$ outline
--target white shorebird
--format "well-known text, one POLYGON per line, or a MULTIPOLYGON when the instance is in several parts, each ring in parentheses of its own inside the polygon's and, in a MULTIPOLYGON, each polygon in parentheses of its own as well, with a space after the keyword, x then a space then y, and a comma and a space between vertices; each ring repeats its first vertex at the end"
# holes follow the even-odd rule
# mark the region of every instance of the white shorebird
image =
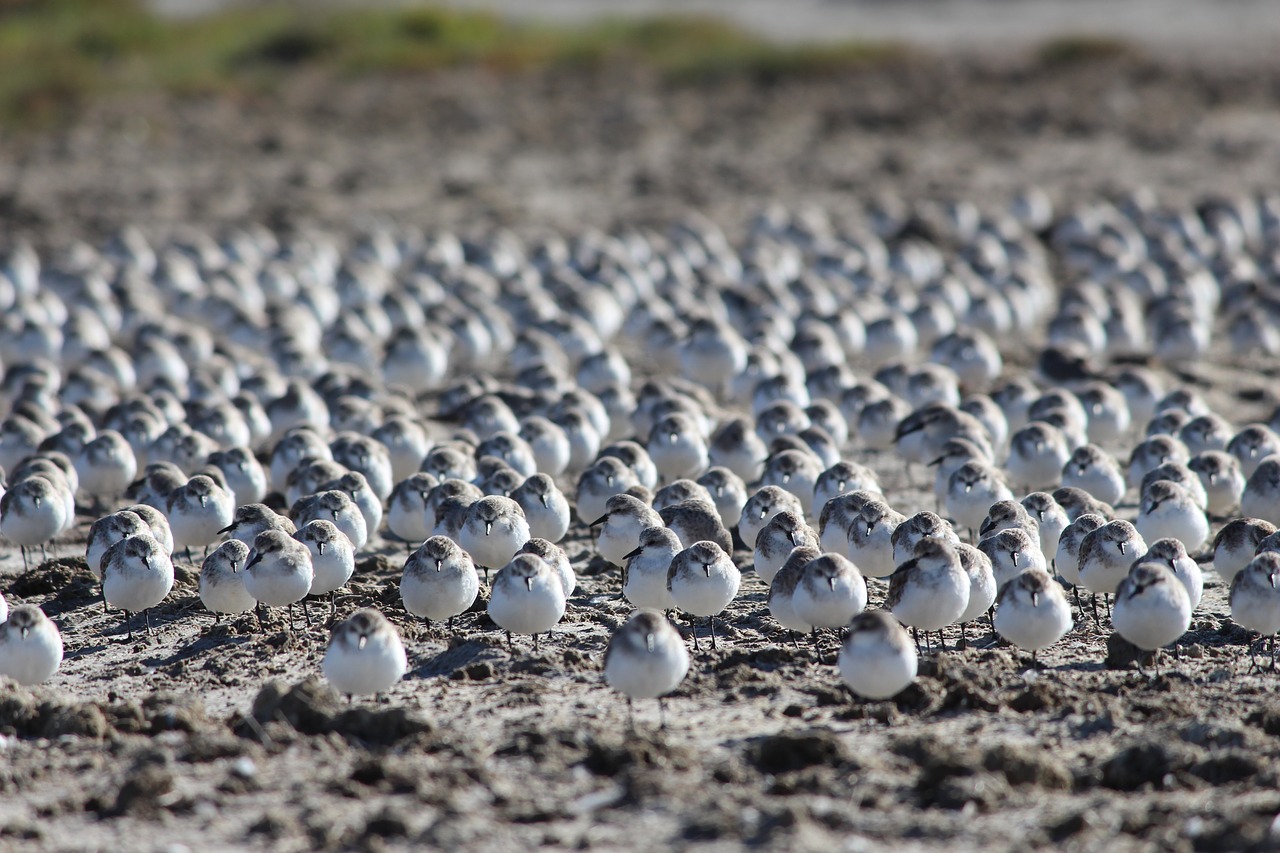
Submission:
POLYGON ((1230 584, 1238 572, 1246 566, 1255 556, 1261 542, 1277 532, 1276 525, 1262 519, 1246 518, 1238 518, 1227 523, 1218 533, 1213 542, 1212 562, 1214 568, 1226 583, 1230 584))
POLYGON ((1032 492, 1020 501, 1028 513, 1037 524, 1038 535, 1042 553, 1047 561, 1052 562, 1056 553, 1060 536, 1070 522, 1066 512, 1050 494, 1043 492, 1032 492))
POLYGON ((741 477, 726 467, 715 466, 708 468, 696 481, 707 490, 726 529, 736 526, 739 522, 748 497, 746 485, 741 477))
POLYGON ((991 504, 977 532, 981 539, 1006 529, 1015 528, 1021 529, 1038 542, 1039 536, 1039 524, 1022 504, 1012 499, 1007 499, 991 504))
POLYGON ((927 539, 937 539, 952 545, 959 544, 960 540, 950 524, 936 514, 928 511, 921 511, 899 522, 894 528, 891 535, 892 552, 895 568, 915 557, 917 545, 927 539))
POLYGON ((1079 565, 1080 551, 1084 538, 1090 533, 1107 523, 1106 519, 1100 515, 1085 513, 1065 527, 1059 539, 1052 562, 1053 566, 1059 577, 1076 590, 1077 604, 1079 604, 1078 589, 1080 582, 1079 565))
POLYGON ((708 453, 710 465, 723 467, 733 472, 746 483, 756 482, 761 475, 768 452, 765 442, 757 435, 749 421, 740 417, 725 421, 710 437, 708 453))
POLYGON ((684 548, 675 533, 664 527, 649 527, 642 531, 636 548, 624 555, 626 572, 622 593, 633 606, 665 611, 675 607, 675 603, 667 586, 667 575, 672 559, 684 548))
POLYGON ((92 574, 97 581, 102 579, 101 560, 111 546, 129 536, 141 533, 151 534, 151 529, 142 518, 132 511, 121 511, 100 517, 91 526, 88 533, 86 548, 86 561, 92 574))
POLYGON ((789 511, 776 514, 757 536, 753 556, 753 565, 758 576, 766 585, 770 585, 778 571, 794 549, 800 547, 819 547, 819 538, 801 516, 789 511))
POLYGON ((427 538, 405 562, 400 583, 400 594, 406 610, 415 616, 436 621, 448 620, 451 631, 455 617, 467 611, 476 600, 479 590, 479 577, 470 555, 451 539, 443 536, 427 538))
POLYGON ((1071 456, 1072 450, 1062 430, 1043 422, 1033 421, 1014 433, 1010 438, 1009 456, 1004 466, 1010 480, 1027 491, 1057 486, 1061 480, 1063 469, 1071 456))
POLYGON ((1190 602, 1185 588, 1170 569, 1159 563, 1141 562, 1133 567, 1117 589, 1112 618, 1116 633, 1143 651, 1155 652, 1179 639, 1190 628, 1191 616, 1190 602))
POLYGON ((903 624, 918 630, 928 631, 938 631, 956 622, 967 609, 971 582, 962 565, 953 543, 926 538, 915 546, 915 556, 900 565, 891 577, 885 605, 903 624))
POLYGON ((1146 542, 1167 538, 1177 538, 1189 550, 1198 550, 1209 537, 1209 523, 1202 508, 1196 504, 1188 491, 1176 483, 1165 480, 1157 480, 1149 485, 1144 491, 1138 514, 1134 524, 1138 532, 1146 542))
POLYGON ((308 595, 315 596, 328 594, 333 609, 334 594, 349 581, 355 571, 355 555, 350 540, 331 522, 321 519, 314 519, 298 529, 293 538, 306 546, 311 556, 313 575, 308 595))
POLYGON ((676 412, 665 416, 655 424, 645 447, 662 480, 668 481, 684 477, 695 477, 709 466, 709 452, 706 440, 692 417, 676 412))
POLYGON ((147 534, 138 534, 122 540, 109 548, 102 560, 102 581, 104 598, 107 604, 125 611, 125 617, 128 628, 128 640, 132 639, 131 616, 143 611, 148 634, 152 633, 149 610, 167 597, 174 584, 174 569, 169 556, 155 539, 147 534))
POLYGON ((815 486, 823 471, 823 466, 820 460, 812 453, 800 450, 785 450, 770 456, 766 463, 761 479, 761 487, 774 486, 784 489, 797 497, 807 518, 817 516, 814 506, 815 486))
POLYGON ((220 620, 223 614, 240 614, 253 609, 258 602, 245 589, 245 571, 250 549, 244 542, 234 539, 223 541, 203 562, 198 581, 199 596, 205 607, 215 614, 215 622, 220 620))
POLYGON ((218 531, 218 534, 230 534, 230 538, 240 541, 251 547, 257 535, 267 529, 278 529, 291 536, 297 531, 294 523, 286 517, 278 514, 263 504, 246 504, 236 508, 230 523, 218 531))
POLYGON ((967 624, 978 619, 985 613, 989 613, 996 599, 998 588, 995 576, 993 572, 991 559, 977 547, 962 543, 955 546, 962 568, 969 580, 970 586, 968 604, 958 620, 961 627, 961 643, 967 643, 967 624))
POLYGON ((1257 632, 1261 639, 1271 638, 1271 669, 1276 667, 1275 635, 1280 629, 1280 553, 1266 552, 1259 555, 1236 574, 1230 585, 1229 598, 1232 619, 1247 630, 1257 632))
POLYGON ((948 515, 962 528, 969 530, 971 539, 981 526, 992 504, 1002 501, 1012 501, 1013 494, 1004 482, 999 470, 988 464, 969 460, 960 466, 950 477, 945 494, 941 496, 948 515))
POLYGON ((519 434, 529 445, 534 455, 537 470, 552 477, 560 476, 569 466, 571 450, 569 440, 562 428, 545 417, 533 416, 524 419, 519 434))
POLYGON ((470 505, 464 522, 459 534, 459 544, 469 553, 476 564, 487 569, 497 569, 507 564, 531 537, 528 523, 520 506, 516 501, 501 496, 487 496, 470 505))
POLYGON ((416 472, 397 482, 388 501, 386 516, 387 528, 391 535, 403 541, 410 547, 423 541, 430 536, 431 530, 427 523, 427 500, 431 491, 438 483, 434 476, 423 472, 416 472))
POLYGON ((858 615, 849 623, 849 632, 839 652, 838 666, 843 682, 858 696, 873 700, 888 699, 905 689, 916 677, 918 661, 915 647, 907 633, 894 617, 885 611, 873 610, 858 615))
POLYGON ((1141 562, 1155 562, 1167 566, 1185 587, 1193 611, 1198 607, 1202 598, 1204 586, 1202 573, 1198 563, 1191 558, 1182 542, 1175 538, 1163 538, 1151 542, 1145 555, 1141 556, 1141 562))
POLYGON ((1106 596, 1113 595, 1128 573, 1133 563, 1144 555, 1147 549, 1146 542, 1131 523, 1123 520, 1115 520, 1100 526, 1081 539, 1078 560, 1079 585, 1094 593, 1094 614, 1096 622, 1096 596, 1100 594, 1106 596))
POLYGON ((663 523, 676 534, 685 545, 698 541, 708 540, 714 542, 729 554, 734 549, 732 536, 722 523, 714 505, 710 501, 699 499, 690 499, 664 508, 658 513, 663 523))
POLYGON ((173 535, 175 547, 185 549, 190 560, 192 547, 206 547, 218 541, 219 531, 232 523, 234 515, 234 497, 207 475, 197 475, 169 494, 165 512, 173 535))
POLYGON ((40 476, 32 476, 15 482, 0 498, 0 535, 11 543, 19 545, 23 558, 24 569, 28 568, 27 549, 38 545, 43 549, 67 524, 66 503, 63 497, 49 480, 40 476))
POLYGON ((1187 467, 1198 476, 1204 489, 1207 501, 1205 509, 1211 516, 1220 518, 1228 516, 1238 507, 1246 484, 1246 479, 1238 460, 1225 451, 1206 451, 1195 456, 1187 462, 1187 467))
POLYGON ((0 676, 6 676, 25 686, 32 686, 45 682, 55 674, 63 660, 63 643, 56 625, 35 605, 17 605, 8 613, 6 621, 0 623, 0 676))
POLYGON ((799 579, 792 593, 792 609, 801 620, 817 628, 833 628, 846 626, 852 618, 866 608, 867 598, 866 583, 859 570, 852 562, 838 554, 826 553, 802 565, 799 579))
POLYGON ((1248 479, 1241 498, 1240 510, 1245 517, 1263 519, 1274 524, 1280 523, 1280 453, 1263 458, 1248 479))
POLYGON ((293 603, 304 600, 310 591, 314 574, 309 548, 281 530, 271 529, 259 533, 254 542, 245 569, 245 589, 254 599, 266 607, 288 607, 288 619, 289 631, 293 626, 293 603))
POLYGON ((104 430, 82 448, 74 460, 81 490, 95 500, 113 501, 122 496, 136 475, 138 467, 133 449, 121 434, 114 430, 104 430))
POLYGON ((1037 652, 1055 643, 1072 628, 1071 611, 1061 586, 1041 569, 1033 568, 1022 572, 1002 587, 996 605, 993 627, 998 634, 1022 650, 1031 652, 1034 667, 1037 652))
POLYGON ((296 526, 300 528, 311 520, 322 519, 330 521, 347 536, 357 553, 368 543, 369 532, 364 515, 348 493, 334 488, 303 497, 291 508, 291 515, 296 526))
POLYGON ((670 482, 660 488, 654 493, 651 503, 653 509, 660 512, 670 506, 689 500, 699 500, 707 504, 715 506, 710 493, 706 488, 695 481, 685 478, 681 478, 670 482))
POLYGON ((136 504, 122 508, 120 512, 132 512, 140 517, 149 527, 152 535, 161 545, 166 554, 172 554, 174 549, 172 534, 166 517, 162 512, 148 505, 142 504, 136 504))
POLYGON ((809 633, 815 626, 799 615, 794 608, 794 594, 802 579, 804 566, 820 557, 821 553, 816 547, 802 546, 791 551, 770 584, 767 596, 767 602, 770 614, 777 623, 789 632, 809 633))
POLYGON ((570 524, 570 505, 550 474, 536 473, 524 481, 510 496, 523 510, 531 536, 557 543, 566 536, 570 524))
POLYGON ((379 611, 363 607, 334 627, 322 664, 322 673, 338 692, 348 696, 384 693, 403 677, 408 667, 406 651, 397 630, 379 611))
POLYGON ((893 537, 898 526, 907 518, 882 501, 872 500, 863 505, 858 515, 849 525, 847 541, 847 555, 859 568, 866 577, 883 578, 890 576, 897 567, 893 537))
POLYGON ((983 538, 977 546, 991 561, 993 574, 998 588, 1002 587, 1017 577, 1022 572, 1031 569, 1047 571, 1047 564, 1040 550, 1038 539, 1022 528, 1014 527, 1002 530, 983 538))
POLYGON ((495 624, 506 632, 510 648, 512 633, 533 635, 534 650, 538 650, 538 635, 550 631, 565 614, 566 600, 562 584, 554 569, 544 560, 531 554, 519 554, 499 570, 495 577, 488 606, 488 614, 495 624))
POLYGON ((577 586, 577 578, 566 552, 559 546, 547 540, 535 537, 526 541, 517 554, 531 554, 544 560, 551 566, 560 582, 566 598, 571 597, 577 586))
MULTIPOLYGON (((728 554, 715 542, 701 541, 690 545, 673 558, 667 573, 667 587, 677 607, 694 616, 707 616, 713 649, 716 648, 714 617, 723 611, 737 595, 741 581, 740 572, 728 554)), ((698 649, 697 634, 694 630, 694 647, 698 649)))
POLYGON ((1095 444, 1086 444, 1075 449, 1063 468, 1060 483, 1065 487, 1079 488, 1101 501, 1113 505, 1122 499, 1127 489, 1125 478, 1118 461, 1110 454, 1095 444))
POLYGON ((1234 435, 1224 449, 1239 462, 1241 473, 1247 479, 1254 471, 1259 463, 1269 455, 1280 453, 1280 436, 1270 427, 1265 424, 1257 423, 1247 425, 1234 435))
POLYGON ((639 479, 634 471, 619 459, 614 457, 603 457, 595 462, 578 477, 574 503, 579 517, 583 521, 600 518, 608 512, 608 503, 615 496, 626 493, 631 488, 640 484, 639 479))
POLYGON ((348 471, 343 475, 320 486, 319 491, 336 490, 346 493, 357 507, 364 519, 368 539, 374 537, 379 529, 383 518, 382 502, 364 475, 357 471, 348 471))
POLYGON ((237 506, 259 502, 264 499, 268 491, 267 477, 264 468, 250 450, 244 447, 231 447, 209 455, 208 464, 219 469, 223 474, 237 506))
POLYGON ((797 496, 777 486, 763 486, 753 493, 744 505, 738 525, 739 535, 748 548, 754 548, 757 536, 774 515, 788 509, 803 518, 804 508, 797 496))
POLYGON ((615 495, 606 501, 605 512, 599 517, 592 521, 590 526, 600 528, 595 548, 604 559, 613 564, 621 566, 625 560, 625 556, 638 545, 641 532, 647 528, 665 526, 661 516, 645 503, 629 495, 615 495))
POLYGON ((603 667, 605 679, 609 686, 627 697, 629 718, 632 722, 632 700, 657 698, 662 719, 661 728, 665 728, 664 696, 674 690, 683 680, 689 669, 689 654, 680 634, 662 614, 653 610, 639 610, 615 631, 606 650, 603 667))

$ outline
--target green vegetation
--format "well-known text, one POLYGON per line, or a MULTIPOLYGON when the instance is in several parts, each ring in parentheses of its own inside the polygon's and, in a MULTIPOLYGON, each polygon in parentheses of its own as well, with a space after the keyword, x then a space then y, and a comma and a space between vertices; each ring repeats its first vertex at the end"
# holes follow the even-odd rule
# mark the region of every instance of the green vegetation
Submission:
POLYGON ((140 0, 0 0, 0 121, 9 124, 47 123, 95 96, 114 92, 157 91, 176 93, 222 92, 269 87, 293 71, 314 70, 341 75, 419 72, 469 63, 506 71, 553 67, 594 67, 613 62, 642 62, 680 82, 736 73, 767 79, 796 74, 814 74, 898 55, 895 45, 858 43, 802 48, 775 46, 719 21, 675 16, 641 21, 608 21, 575 28, 517 25, 488 14, 427 8, 304 8, 302 4, 282 2, 232 9, 209 16, 173 20, 154 16, 140 0))
POLYGON ((1040 46, 1037 56, 1043 65, 1058 65, 1079 64, 1134 57, 1138 52, 1134 45, 1122 39, 1105 36, 1079 35, 1070 35, 1049 40, 1040 46))

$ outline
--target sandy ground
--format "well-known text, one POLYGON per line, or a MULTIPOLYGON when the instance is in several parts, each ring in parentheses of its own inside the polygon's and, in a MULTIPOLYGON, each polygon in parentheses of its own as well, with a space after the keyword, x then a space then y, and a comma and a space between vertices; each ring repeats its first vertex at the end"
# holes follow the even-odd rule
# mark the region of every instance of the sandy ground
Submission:
MULTIPOLYGON (((454 634, 410 620, 398 606, 399 545, 365 555, 339 613, 376 602, 403 631, 413 674, 381 700, 346 704, 315 679, 327 634, 321 625, 288 633, 279 614, 260 632, 251 618, 214 628, 187 571, 155 618, 156 634, 125 641, 118 613, 103 614, 76 538, 57 544, 60 557, 23 575, 17 553, 0 559, 0 588, 10 600, 40 603, 60 623, 68 649, 63 670, 43 689, 0 689, 0 849, 218 849, 591 848, 1018 850, 1055 844, 1074 850, 1264 850, 1277 846, 1280 710, 1275 673, 1250 673, 1243 633, 1226 619, 1225 588, 1213 578, 1178 660, 1144 673, 1087 618, 1045 657, 1043 672, 988 639, 925 660, 918 683, 891 703, 855 702, 808 645, 790 646, 764 614, 764 587, 750 573, 715 651, 704 648, 668 707, 669 729, 660 732, 654 703, 637 706, 637 734, 628 734, 626 707, 598 674, 608 634, 627 614, 616 571, 594 562, 580 527, 567 544, 582 581, 563 623, 538 653, 520 640, 512 652, 481 611, 463 617, 454 634)), ((1141 61, 1047 71, 1022 64, 937 60, 802 82, 728 81, 681 87, 602 74, 505 80, 469 72, 379 84, 306 82, 244 102, 108 104, 64 130, 10 139, 0 152, 0 226, 46 241, 99 236, 131 220, 161 233, 181 222, 213 226, 250 217, 282 227, 343 226, 377 214, 431 226, 502 222, 528 228, 655 220, 700 208, 729 225, 769 198, 841 208, 872 192, 1000 199, 1017 186, 1040 181, 1060 200, 1145 183, 1177 199, 1199 191, 1273 188, 1280 161, 1275 68, 1234 69, 1141 61)), ((1223 358, 1201 367, 1202 393, 1242 422, 1274 404, 1268 380, 1223 358), (1261 386, 1263 400, 1234 400, 1235 391, 1261 386)), ((872 459, 895 506, 905 511, 933 506, 888 459, 872 459)))

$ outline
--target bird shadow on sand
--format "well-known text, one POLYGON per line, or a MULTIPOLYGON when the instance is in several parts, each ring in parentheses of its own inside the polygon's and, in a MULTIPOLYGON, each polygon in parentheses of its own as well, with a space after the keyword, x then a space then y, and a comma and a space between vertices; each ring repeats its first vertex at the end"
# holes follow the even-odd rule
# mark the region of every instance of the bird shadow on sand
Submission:
POLYGON ((141 661, 144 665, 157 668, 197 658, 203 654, 221 648, 249 643, 253 638, 249 636, 236 636, 228 634, 218 635, 207 633, 196 638, 164 657, 156 656, 145 658, 141 661))
POLYGON ((500 648, 492 644, 473 639, 453 645, 430 657, 415 659, 415 666, 409 676, 417 678, 425 678, 447 676, 460 670, 465 670, 479 663, 490 663, 506 660, 509 656, 500 648))

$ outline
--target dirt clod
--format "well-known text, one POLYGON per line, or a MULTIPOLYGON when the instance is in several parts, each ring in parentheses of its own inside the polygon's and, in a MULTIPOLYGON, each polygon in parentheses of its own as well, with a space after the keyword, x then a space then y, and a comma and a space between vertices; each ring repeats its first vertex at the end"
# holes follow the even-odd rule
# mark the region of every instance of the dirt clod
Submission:
POLYGON ((838 739, 829 731, 815 729, 801 732, 780 734, 762 738, 747 750, 747 760, 761 772, 774 775, 800 770, 817 765, 837 767, 847 763, 846 751, 838 739))

